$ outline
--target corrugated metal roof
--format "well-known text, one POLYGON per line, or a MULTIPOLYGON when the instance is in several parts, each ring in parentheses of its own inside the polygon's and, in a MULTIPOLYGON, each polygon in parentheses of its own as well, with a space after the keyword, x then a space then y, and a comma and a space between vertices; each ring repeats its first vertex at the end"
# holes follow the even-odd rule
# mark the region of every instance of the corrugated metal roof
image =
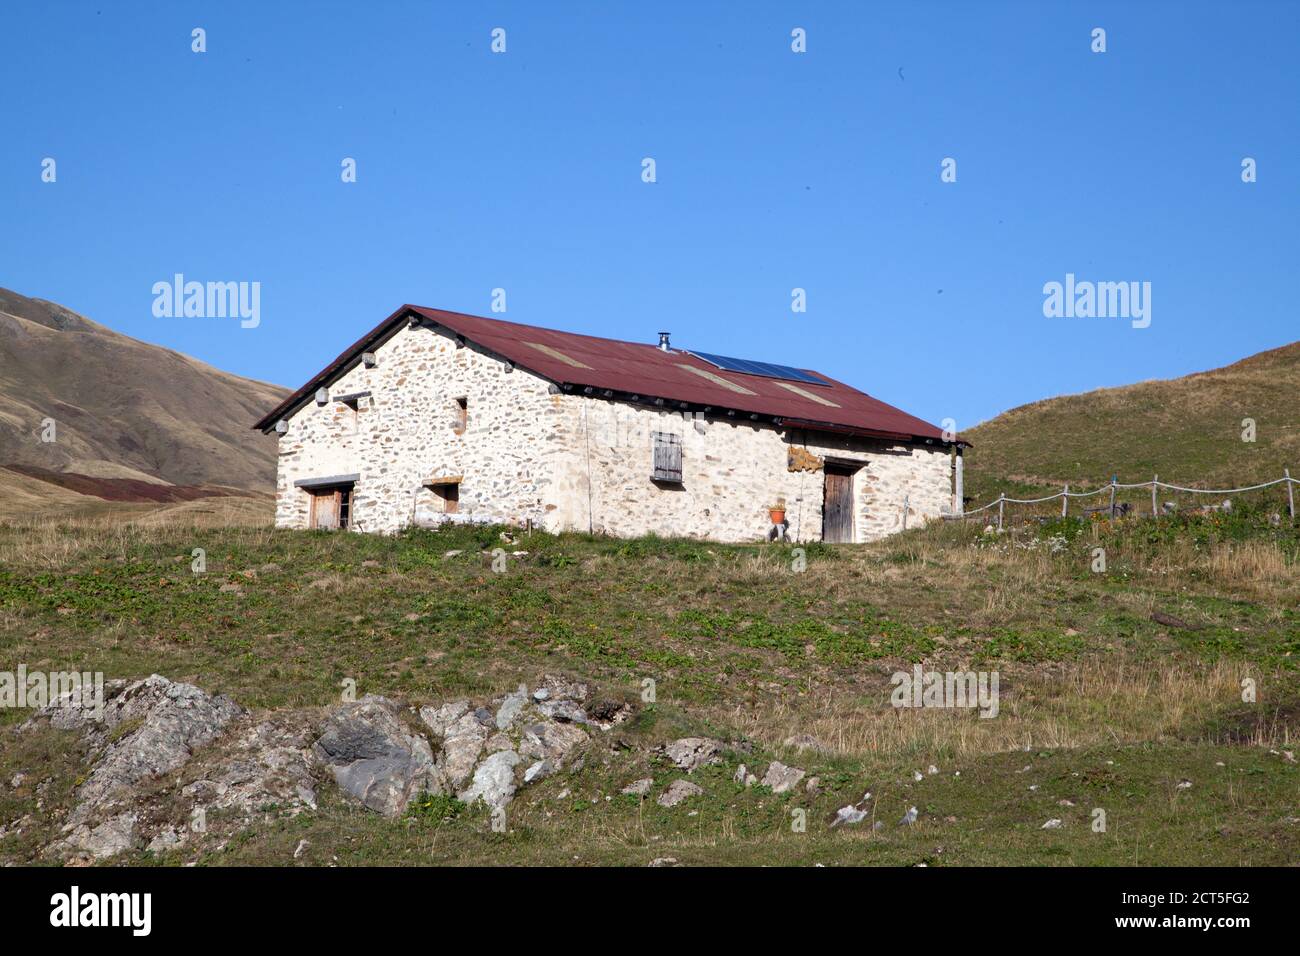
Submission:
POLYGON ((327 384, 360 361, 361 354, 395 333, 412 315, 433 322, 510 361, 560 385, 611 391, 618 395, 669 401, 782 419, 792 427, 893 438, 943 440, 942 430, 856 389, 811 370, 803 370, 820 384, 801 383, 797 390, 777 378, 722 370, 677 348, 667 352, 652 344, 627 342, 409 305, 393 313, 255 425, 265 431, 327 384))

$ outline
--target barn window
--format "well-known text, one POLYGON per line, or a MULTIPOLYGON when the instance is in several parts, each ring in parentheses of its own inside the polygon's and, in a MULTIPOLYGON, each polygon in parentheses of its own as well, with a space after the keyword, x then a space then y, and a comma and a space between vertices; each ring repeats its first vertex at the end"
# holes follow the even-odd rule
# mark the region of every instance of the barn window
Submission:
POLYGON ((458 512, 460 478, 436 479, 424 483, 432 491, 435 497, 441 504, 443 513, 453 514, 458 512))
POLYGON ((468 415, 468 401, 467 397, 459 397, 454 400, 455 404, 453 422, 453 431, 457 434, 463 434, 467 427, 468 415))
POLYGON ((351 484, 335 487, 310 489, 310 528, 322 530, 345 530, 350 526, 352 488, 351 484))
POLYGON ((653 441, 653 465, 652 480, 661 482, 682 483, 682 453, 681 436, 674 434, 655 431, 652 435, 653 441))

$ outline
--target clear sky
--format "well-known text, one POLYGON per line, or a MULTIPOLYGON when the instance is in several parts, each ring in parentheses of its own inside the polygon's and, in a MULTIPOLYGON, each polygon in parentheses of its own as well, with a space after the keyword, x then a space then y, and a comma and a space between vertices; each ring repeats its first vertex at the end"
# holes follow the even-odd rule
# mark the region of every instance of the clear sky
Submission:
POLYGON ((508 320, 651 343, 663 328, 676 345, 818 369, 934 422, 951 416, 961 428, 1038 398, 1210 368, 1300 338, 1295 303, 1300 195, 1300 2, 678 2, 119 2, 96 2, 4 3, 0 19, 0 285, 59 302, 121 332, 177 349, 232 372, 296 387, 403 301, 491 316, 492 289, 505 289, 508 320), (1043 286, 1070 273, 1080 280, 1151 282, 1151 326, 1140 330, 1123 318, 1045 318, 1043 286), (261 282, 260 326, 226 318, 155 318, 152 286, 182 272, 188 280, 261 282), (1256 160, 1258 182, 1242 183, 1242 158, 1256 160), (793 288, 806 289, 807 312, 791 312, 793 288), (343 159, 356 159, 357 182, 341 181, 343 159), (207 52, 192 52, 194 27, 206 29, 207 52), (791 51, 793 29, 805 29, 807 53, 791 51), (956 182, 941 182, 943 159, 956 159, 956 182), (1094 27, 1106 29, 1106 52, 1092 53, 1094 27), (655 159, 657 182, 642 182, 643 158, 655 159), (492 52, 492 29, 505 29, 506 52, 492 52), (55 159, 56 181, 42 182, 43 159, 55 159))

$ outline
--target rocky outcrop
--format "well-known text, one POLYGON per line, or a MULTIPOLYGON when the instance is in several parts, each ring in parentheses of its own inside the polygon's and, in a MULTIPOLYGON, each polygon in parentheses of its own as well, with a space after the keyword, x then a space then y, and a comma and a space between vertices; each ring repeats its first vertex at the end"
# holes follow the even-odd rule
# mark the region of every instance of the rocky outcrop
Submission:
POLYGON ((384 697, 369 695, 358 701, 339 705, 328 716, 323 733, 315 745, 316 754, 330 768, 339 787, 369 808, 389 817, 399 816, 421 793, 444 793, 443 780, 435 765, 433 752, 428 740, 407 724, 399 707, 384 697))
MULTIPOLYGON (((330 780, 361 805, 391 818, 402 815, 422 794, 453 795, 465 803, 483 803, 497 816, 521 788, 582 766, 592 735, 632 713, 628 704, 609 700, 588 701, 586 684, 546 674, 531 692, 527 686, 479 706, 465 699, 415 709, 375 694, 331 707, 249 713, 225 697, 155 675, 140 681, 106 683, 102 716, 62 698, 37 713, 18 732, 43 724, 84 735, 90 765, 60 837, 46 852, 61 858, 103 859, 130 849, 164 853, 213 836, 207 814, 215 811, 223 837, 271 813, 291 815, 315 809, 321 782, 330 780)), ((691 767, 716 758, 717 742, 705 741, 691 760, 682 747, 678 756, 691 767)), ((695 791, 669 788, 681 799, 695 791)))
POLYGON ((130 683, 117 681, 106 684, 102 717, 60 698, 39 711, 24 725, 24 729, 43 723, 81 733, 89 745, 94 766, 76 792, 76 802, 64 827, 64 839, 50 848, 57 855, 86 854, 95 858, 107 857, 134 846, 140 835, 137 831, 140 816, 134 806, 137 790, 148 781, 183 767, 199 749, 212 742, 243 711, 227 697, 211 695, 190 684, 176 683, 156 674, 130 683))

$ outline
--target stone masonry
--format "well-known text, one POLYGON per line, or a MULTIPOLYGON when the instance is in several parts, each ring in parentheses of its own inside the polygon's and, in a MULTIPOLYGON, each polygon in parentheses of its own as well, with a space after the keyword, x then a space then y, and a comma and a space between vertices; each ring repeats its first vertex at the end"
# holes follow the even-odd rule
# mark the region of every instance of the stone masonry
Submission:
POLYGON ((310 401, 291 416, 279 443, 276 526, 307 528, 311 495, 296 481, 353 475, 351 530, 383 533, 448 520, 493 522, 628 536, 652 533, 735 542, 762 540, 771 530, 768 508, 785 503, 790 537, 803 542, 822 538, 823 461, 861 464, 852 479, 855 541, 874 540, 902 529, 904 499, 909 505, 908 527, 916 527, 948 510, 951 501, 950 454, 940 445, 906 444, 780 428, 735 416, 693 415, 563 392, 553 384, 439 328, 404 327, 376 349, 376 367, 356 366, 330 385, 325 404, 310 401), (654 432, 681 436, 683 480, 679 486, 652 482, 654 432), (431 483, 458 481, 460 497, 452 520, 431 483), (465 428, 460 429, 458 398, 466 401, 465 428))

